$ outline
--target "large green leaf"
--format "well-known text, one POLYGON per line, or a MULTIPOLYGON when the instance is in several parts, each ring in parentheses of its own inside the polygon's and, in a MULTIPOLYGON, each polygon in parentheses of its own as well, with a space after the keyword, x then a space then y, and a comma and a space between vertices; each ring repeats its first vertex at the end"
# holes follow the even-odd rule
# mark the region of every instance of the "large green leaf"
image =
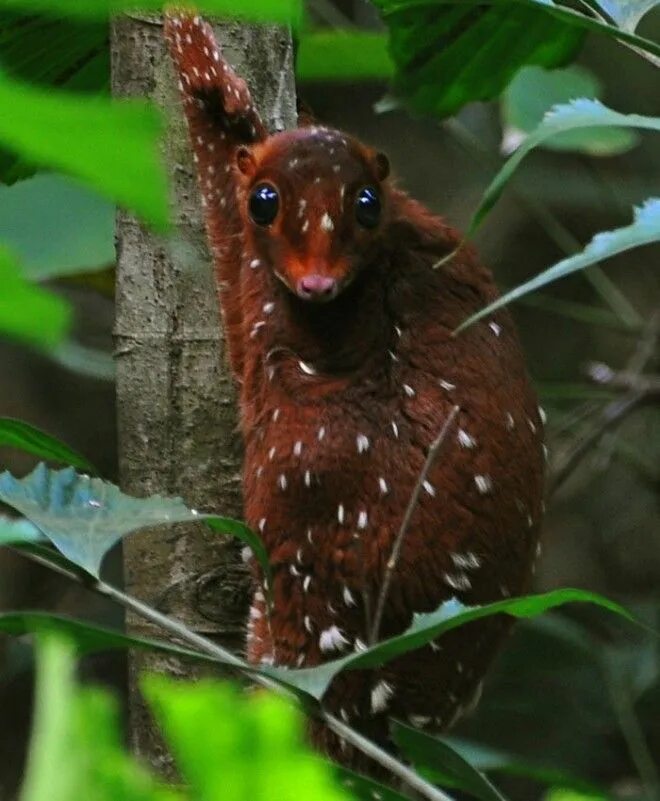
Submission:
POLYGON ((498 96, 517 71, 527 63, 550 67, 563 65, 574 57, 583 40, 583 32, 580 28, 549 16, 540 5, 515 2, 486 3, 467 0, 458 4, 441 0, 375 0, 390 31, 390 51, 397 68, 395 91, 406 99, 413 109, 440 117, 450 116, 470 101, 491 99, 498 96))
POLYGON ((456 599, 447 600, 434 612, 414 615, 412 624, 401 635, 382 641, 367 649, 324 664, 317 667, 292 671, 275 668, 264 668, 264 672, 296 687, 318 699, 322 697, 331 681, 341 670, 371 668, 379 666, 400 655, 422 647, 449 631, 472 622, 498 614, 507 614, 517 618, 531 618, 568 603, 577 602, 591 603, 632 620, 630 613, 618 604, 599 595, 586 591, 567 588, 543 594, 508 599, 480 606, 465 606, 456 599))
POLYGON ((459 332, 485 316, 525 295, 577 271, 631 249, 645 245, 660 242, 660 198, 648 200, 643 206, 635 209, 633 224, 613 230, 596 234, 584 250, 573 256, 567 257, 530 280, 503 295, 497 300, 466 320, 456 331, 459 332))
POLYGON ((480 743, 444 736, 435 736, 395 722, 393 726, 393 735, 403 754, 430 779, 435 775, 439 780, 446 770, 458 786, 470 791, 477 797, 494 799, 491 783, 487 780, 487 786, 482 785, 480 779, 487 773, 499 773, 527 778, 544 785, 566 787, 588 793, 595 790, 592 784, 565 771, 527 760, 516 755, 491 748, 480 743))
POLYGON ((388 52, 388 44, 386 36, 378 32, 351 30, 324 30, 304 34, 299 38, 296 62, 296 75, 299 80, 357 80, 388 79, 393 76, 394 66, 388 52))
POLYGON ((335 782, 331 766, 319 758, 304 741, 301 715, 289 702, 268 693, 259 693, 247 698, 231 685, 208 681, 189 684, 152 675, 143 682, 144 692, 171 747, 183 777, 198 801, 242 801, 246 799, 253 801, 299 801, 302 789, 304 797, 318 801, 348 801, 351 796, 335 782))
POLYGON ((20 797, 21 801, 72 801, 76 799, 92 799, 100 801, 176 801, 184 797, 172 789, 162 786, 140 765, 127 754, 123 747, 117 705, 107 694, 99 690, 81 690, 76 687, 74 653, 73 647, 65 640, 52 635, 41 637, 38 654, 38 672, 35 719, 25 780, 20 797))
POLYGON ((5 446, 17 448, 45 459, 71 465, 92 472, 97 472, 87 459, 54 437, 27 423, 16 419, 0 417, 0 447, 5 446))
MULTIPOLYGON (((204 12, 221 16, 264 22, 276 22, 284 24, 297 24, 300 20, 302 9, 301 0, 243 0, 239 3, 234 0, 196 0, 194 7, 204 12)), ((94 2, 81 2, 81 0, 3 0, 6 7, 32 12, 42 12, 52 14, 91 19, 104 19, 110 14, 135 11, 136 6, 135 0, 94 0, 94 2)), ((141 0, 137 5, 143 11, 160 12, 166 4, 161 0, 141 0)))
MULTIPOLYGON (((548 71, 539 67, 530 66, 522 69, 511 82, 504 92, 501 105, 504 128, 504 138, 503 149, 511 153, 510 142, 515 142, 517 147, 542 121, 544 116, 553 106, 569 102, 574 98, 585 97, 591 99, 600 99, 602 87, 596 75, 582 66, 571 66, 567 68, 548 71)), ((592 156, 612 156, 628 151, 640 140, 634 130, 613 126, 569 131, 548 138, 539 146, 553 150, 582 152, 592 156)))
MULTIPOLYGON (((0 245, 0 330, 0 336, 8 337, 40 348, 51 349, 61 343, 69 330, 71 321, 71 310, 68 303, 52 293, 26 281, 13 257, 0 245)), ((0 114, 0 119, 6 115, 0 114)))
POLYGON ((0 143, 45 167, 53 167, 82 179, 110 199, 133 210, 161 229, 166 228, 168 219, 167 187, 164 169, 159 156, 160 117, 155 108, 143 101, 132 100, 115 100, 55 90, 47 91, 14 81, 0 74, 0 108, 12 110, 0 116, 0 143))
POLYGON ((478 770, 459 752, 446 741, 432 737, 416 729, 401 723, 395 723, 393 730, 394 739, 404 755, 410 759, 417 770, 436 784, 442 784, 448 781, 481 801, 505 801, 505 797, 482 772, 478 770))
MULTIPOLYGON (((0 14, 0 64, 12 75, 21 80, 35 84, 66 87, 77 91, 105 92, 109 89, 110 61, 107 21, 95 21, 46 17, 32 14, 20 14, 15 10, 8 10, 4 4, 0 14)), ((19 155, 6 150, 0 150, 0 181, 11 183, 34 173, 35 167, 19 155)))
POLYGON ((188 508, 180 498, 169 498, 156 495, 142 499, 129 496, 121 492, 117 486, 101 479, 79 474, 72 467, 57 471, 49 469, 41 462, 26 478, 17 479, 8 472, 0 473, 0 500, 20 512, 35 524, 68 559, 93 575, 98 576, 102 560, 107 552, 124 536, 142 528, 177 523, 205 522, 215 530, 240 538, 250 546, 267 571, 268 565, 263 543, 246 525, 238 521, 213 515, 204 515, 188 508))
POLYGON ((40 174, 29 180, 23 181, 10 187, 0 187, 0 240, 8 245, 25 266, 24 273, 29 279, 38 280, 103 268, 115 262, 114 237, 115 208, 113 204, 71 179, 55 174, 40 174))
POLYGON ((567 104, 556 106, 547 113, 541 123, 504 164, 484 193, 481 202, 468 227, 467 236, 472 236, 499 198, 504 188, 520 163, 530 151, 558 134, 583 129, 616 126, 624 128, 636 128, 660 131, 660 117, 650 117, 634 114, 622 114, 607 107, 597 100, 585 98, 579 98, 567 104))
MULTIPOLYGON (((625 25, 619 28, 560 0, 465 0, 459 3, 454 0, 375 0, 390 31, 392 56, 397 68, 396 91, 416 110, 442 117, 450 115, 470 101, 491 99, 498 96, 519 68, 531 64, 548 67, 562 66, 572 60, 586 31, 600 32, 634 47, 641 53, 660 58, 660 44, 636 35, 625 25)), ((612 4, 623 6, 627 0, 611 0, 612 4)))

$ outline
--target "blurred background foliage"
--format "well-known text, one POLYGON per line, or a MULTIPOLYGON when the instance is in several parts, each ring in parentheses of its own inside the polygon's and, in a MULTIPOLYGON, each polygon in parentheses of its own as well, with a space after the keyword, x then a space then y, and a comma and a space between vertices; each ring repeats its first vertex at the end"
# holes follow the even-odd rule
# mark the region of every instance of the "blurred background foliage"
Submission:
MULTIPOLYGON (((49 0, 11 0, 0 13, 0 105, 11 112, 0 115, 0 328, 0 416, 22 419, 52 433, 92 460, 104 477, 117 480, 112 359, 114 202, 125 203, 161 229, 166 223, 164 183, 152 145, 160 126, 152 110, 138 104, 119 110, 109 101, 108 23, 103 17, 78 13, 95 5, 53 0, 50 7, 77 8, 75 17, 44 14, 49 0)), ((660 9, 653 0, 580 0, 574 3, 541 3, 534 0, 448 3, 399 0, 308 0, 302 25, 297 2, 246 2, 257 16, 297 20, 299 96, 322 122, 345 129, 389 153, 400 184, 459 228, 467 229, 484 192, 508 154, 522 145, 552 105, 580 97, 595 98, 622 114, 658 115, 660 9)), ((544 551, 535 580, 538 591, 567 586, 586 587, 622 601, 653 629, 660 629, 660 419, 657 400, 624 404, 632 389, 609 379, 622 374, 658 376, 660 282, 657 245, 629 251, 525 297, 513 309, 548 420, 549 467, 553 485, 544 528, 544 551)), ((549 786, 615 799, 660 799, 660 657, 656 638, 582 607, 520 624, 487 682, 481 706, 452 733, 452 743, 475 765, 487 771, 512 799, 566 798, 549 786)), ((660 138, 654 131, 618 126, 572 130, 546 142, 526 158, 474 239, 504 289, 514 288, 583 248, 596 232, 630 226, 633 207, 659 192, 660 138)), ((22 768, 31 704, 32 658, 21 639, 0 642, 0 799, 11 798, 22 768)), ((107 604, 22 561, 6 549, 0 550, 0 610, 39 607, 119 626, 122 616, 107 604)), ((124 660, 116 655, 85 660, 81 674, 123 688, 124 660)), ((431 774, 438 755, 402 726, 396 737, 431 774)), ((2 466, 21 476, 31 468, 34 458, 2 443, 2 466)), ((222 0, 204 4, 222 12, 222 0)))

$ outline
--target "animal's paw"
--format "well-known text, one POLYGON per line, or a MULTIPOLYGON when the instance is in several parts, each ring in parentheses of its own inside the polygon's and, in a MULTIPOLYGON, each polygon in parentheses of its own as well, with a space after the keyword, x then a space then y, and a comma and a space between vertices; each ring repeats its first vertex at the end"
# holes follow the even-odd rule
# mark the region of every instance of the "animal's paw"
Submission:
POLYGON ((242 118, 257 117, 246 82, 238 76, 221 54, 211 25, 192 11, 169 7, 164 18, 164 33, 179 76, 179 85, 185 102, 208 104, 207 110, 220 117, 228 124, 242 118))

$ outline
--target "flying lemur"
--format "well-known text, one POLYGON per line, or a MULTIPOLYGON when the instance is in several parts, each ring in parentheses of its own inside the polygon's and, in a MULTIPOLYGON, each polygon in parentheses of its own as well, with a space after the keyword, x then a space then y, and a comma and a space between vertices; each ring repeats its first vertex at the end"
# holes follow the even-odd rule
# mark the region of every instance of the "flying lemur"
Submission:
MULTIPOLYGON (((432 611, 452 596, 467 604, 482 604, 525 592, 537 547, 543 484, 543 414, 530 385, 516 332, 506 309, 454 336, 457 325, 498 296, 491 274, 463 244, 457 232, 393 184, 387 157, 339 130, 312 124, 269 136, 244 83, 222 57, 210 25, 190 12, 169 12, 164 29, 176 69, 201 190, 231 368, 239 388, 241 425, 245 446, 243 483, 246 521, 263 537, 272 570, 272 609, 268 613, 260 569, 254 565, 255 587, 248 628, 247 654, 250 662, 304 668, 365 648, 393 545, 431 445, 456 407, 439 454, 423 482, 391 581, 378 634, 383 638, 403 632, 416 612, 432 611)), ((475 698, 482 678, 511 622, 498 616, 468 625, 374 670, 349 672, 336 677, 323 700, 327 707, 377 742, 386 743, 389 714, 424 728, 447 729, 475 698)), ((357 756, 321 726, 312 727, 315 744, 346 763, 357 764, 357 756)))

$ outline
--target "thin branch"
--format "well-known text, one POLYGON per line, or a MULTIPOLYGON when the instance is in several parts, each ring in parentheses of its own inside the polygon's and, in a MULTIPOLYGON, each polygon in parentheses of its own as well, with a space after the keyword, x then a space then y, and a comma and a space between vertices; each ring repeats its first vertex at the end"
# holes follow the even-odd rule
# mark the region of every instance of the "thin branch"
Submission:
POLYGON ((397 566, 404 539, 410 524, 412 516, 417 506, 420 493, 438 453, 445 441, 460 407, 455 405, 444 423, 440 432, 429 448, 426 460, 413 490, 398 533, 394 541, 391 553, 387 563, 384 577, 378 597, 373 623, 369 636, 369 644, 373 645, 377 640, 379 633, 386 601, 394 572, 397 566))
MULTIPOLYGON (((162 613, 101 580, 88 575, 70 570, 39 555, 25 550, 17 550, 20 554, 37 563, 50 569, 100 595, 109 598, 118 604, 196 648, 200 652, 228 663, 264 687, 297 702, 297 695, 266 675, 254 672, 254 667, 211 640, 197 634, 180 621, 162 613)), ((338 736, 370 758, 429 801, 454 801, 452 797, 435 787, 387 752, 318 705, 309 711, 338 736)))

